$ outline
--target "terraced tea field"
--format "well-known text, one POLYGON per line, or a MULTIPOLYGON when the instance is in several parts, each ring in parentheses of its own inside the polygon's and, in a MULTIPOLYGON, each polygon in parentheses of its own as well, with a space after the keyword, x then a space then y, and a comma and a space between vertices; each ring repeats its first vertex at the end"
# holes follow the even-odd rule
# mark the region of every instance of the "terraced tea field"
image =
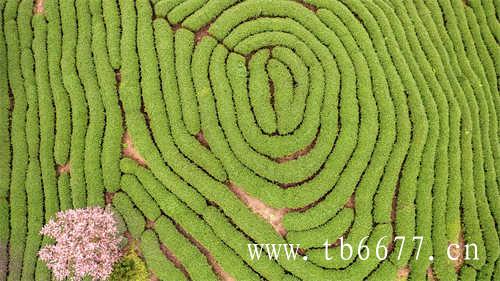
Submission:
POLYGON ((302 1, 266 0, 21 0, 0 0, 0 280, 51 280, 51 274, 36 252, 50 241, 39 234, 41 227, 60 210, 111 205, 129 242, 136 242, 153 280, 465 280, 500 280, 500 139, 499 135, 500 3, 495 0, 318 0, 302 1), (248 250, 255 244, 299 244, 298 259, 270 259, 266 248, 260 259, 253 259, 248 250), (353 253, 348 257, 346 242, 353 253))

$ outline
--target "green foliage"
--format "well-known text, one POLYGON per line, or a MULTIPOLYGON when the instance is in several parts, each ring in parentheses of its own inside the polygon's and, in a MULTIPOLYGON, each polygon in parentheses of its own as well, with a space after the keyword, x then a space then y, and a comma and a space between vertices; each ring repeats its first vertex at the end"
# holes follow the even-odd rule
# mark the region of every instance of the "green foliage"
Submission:
MULTIPOLYGON (((166 112, 173 128, 180 126, 180 129, 176 129, 166 133, 171 133, 174 140, 179 146, 183 154, 187 155, 197 164, 219 180, 224 181, 227 177, 219 160, 206 148, 199 143, 191 134, 195 134, 199 132, 199 120, 196 121, 198 113, 196 107, 196 100, 191 79, 188 74, 191 72, 189 65, 190 58, 186 56, 185 60, 177 59, 174 60, 173 35, 164 21, 159 20, 154 23, 155 33, 155 40, 160 68, 160 77, 162 81, 161 87, 167 89, 171 89, 170 94, 165 96, 166 112), (179 79, 177 82, 176 73, 167 70, 174 68, 177 65, 182 66, 182 75, 179 69, 179 79), (187 130, 191 133, 186 132, 186 128, 190 128, 189 122, 194 127, 187 130), (191 108, 179 105, 191 104, 191 108), (193 99, 186 103, 188 96, 193 99), (183 119, 187 121, 185 126, 183 119), (187 74, 188 76, 181 76, 187 74)), ((189 32, 184 30, 178 33, 180 38, 187 38, 187 43, 179 42, 176 39, 176 44, 187 44, 188 48, 192 49, 192 39, 193 35, 189 32)), ((190 55, 186 51, 185 54, 190 55)), ((171 155, 174 153, 167 153, 171 155)))
POLYGON ((89 116, 87 130, 85 137, 84 162, 84 170, 88 205, 104 205, 104 200, 102 194, 104 190, 101 165, 102 140, 104 127, 104 108, 98 86, 95 68, 92 59, 91 32, 91 17, 88 0, 77 0, 76 2, 78 41, 76 48, 76 66, 88 106, 88 110, 89 116))
POLYGON ((237 280, 394 280, 401 268, 409 267, 408 280, 424 280, 430 267, 438 280, 496 280, 500 273, 500 197, 498 175, 500 170, 499 113, 500 33, 496 1, 438 0, 434 1, 278 0, 139 0, 44 0, 42 14, 33 11, 34 1, 0 1, 0 102, 0 218, 0 261, 6 260, 9 272, 0 271, 0 280, 50 280, 50 271, 35 258, 39 248, 50 241, 41 240, 38 233, 43 223, 57 211, 111 202, 122 232, 137 242, 146 265, 132 249, 116 267, 112 280, 145 280, 151 271, 161 280, 217 280, 212 261, 237 280), (341 261, 339 247, 330 247, 331 260, 324 260, 323 242, 328 238, 333 243, 341 234, 357 253, 362 238, 374 250, 381 237, 405 236, 407 243, 383 244, 393 249, 382 262, 372 253, 365 262, 356 257, 341 261), (246 245, 250 243, 300 243, 309 260, 250 260, 246 245), (237 188, 271 207, 287 210, 281 222, 287 234, 279 233, 233 192, 237 188), (479 260, 467 260, 458 272, 446 254, 448 243, 457 243, 463 233, 465 242, 477 244, 479 260), (126 130, 144 161, 140 165, 122 154, 122 136, 126 130), (418 261, 413 236, 425 237, 418 261))
POLYGON ((124 190, 138 208, 144 214, 146 218, 153 221, 157 219, 160 215, 160 210, 157 206, 153 199, 145 190, 144 188, 134 176, 124 175, 121 182, 122 190, 124 190))
MULTIPOLYGON (((35 272, 37 255, 41 240, 39 232, 43 224, 43 197, 41 172, 39 156, 40 142, 40 127, 38 98, 39 94, 36 87, 34 68, 35 63, 32 50, 23 48, 21 56, 21 63, 27 97, 28 105, 26 120, 26 127, 28 128, 26 134, 28 149, 29 160, 26 175, 26 180, 25 184, 27 199, 27 228, 26 243, 23 260, 23 267, 21 280, 32 280, 35 272)), ((23 16, 19 26, 23 23, 23 28, 27 26, 31 30, 32 2, 28 1, 24 1, 20 3, 19 11, 23 16)), ((25 38, 25 43, 31 46, 33 38, 25 38)), ((37 24, 37 16, 32 20, 37 24)), ((40 42, 32 43, 37 47, 42 47, 36 44, 40 42)), ((25 32, 20 28, 20 34, 25 32)), ((20 44, 23 45, 23 39, 20 44)), ((40 31, 37 27, 36 31, 40 31)))
MULTIPOLYGON (((0 267, 5 268, 8 266, 8 250, 7 246, 8 244, 10 231, 9 226, 9 220, 4 218, 0 224, 0 267)), ((0 198, 0 215, 5 218, 9 218, 9 208, 8 201, 4 198, 0 198)), ((7 271, 2 271, 0 274, 0 279, 6 280, 7 276, 7 271)))
POLYGON ((173 253, 185 267, 190 274, 190 277, 194 280, 217 280, 217 278, 205 257, 190 241, 178 232, 172 222, 162 215, 155 223, 155 227, 159 237, 159 239, 169 250, 170 248, 173 253))
POLYGON ((107 280, 110 281, 143 281, 149 279, 149 274, 147 270, 146 266, 143 260, 138 256, 134 246, 129 249, 129 250, 121 259, 121 260, 114 265, 113 272, 107 280))
MULTIPOLYGON (((118 5, 118 1, 106 1, 98 0, 91 2, 98 3, 102 3, 102 17, 104 20, 106 28, 105 35, 106 33, 106 40, 107 48, 109 56, 109 64, 115 69, 119 69, 121 64, 120 47, 120 36, 121 28, 120 24, 121 20, 118 5)), ((99 12, 96 16, 101 16, 99 12)), ((95 68, 99 67, 97 64, 95 68)))
POLYGON ((7 1, 4 12, 4 31, 7 50, 8 64, 8 71, 9 85, 12 91, 14 102, 14 107, 11 114, 12 115, 11 126, 17 129, 11 131, 12 156, 10 185, 9 190, 9 206, 17 206, 14 208, 10 209, 10 227, 9 250, 8 254, 9 258, 9 271, 7 280, 12 281, 21 279, 23 255, 26 242, 25 237, 27 226, 26 211, 26 193, 25 189, 26 173, 28 162, 28 151, 26 137, 26 116, 27 100, 20 65, 21 56, 20 45, 20 40, 15 19, 18 5, 18 1, 7 1))
MULTIPOLYGON (((106 34, 110 37, 116 37, 115 31, 106 33, 103 21, 107 23, 107 16, 112 17, 105 11, 113 5, 112 1, 105 1, 101 11, 101 1, 95 0, 90 2, 92 15, 92 52, 95 60, 100 63, 95 63, 95 68, 104 107, 106 118, 102 147, 101 164, 103 176, 103 183, 107 191, 114 192, 118 190, 120 178, 119 160, 121 156, 121 139, 123 134, 122 119, 122 115, 118 101, 116 85, 115 74, 112 68, 116 66, 113 63, 113 55, 119 56, 118 50, 114 50, 118 47, 117 37, 107 41, 109 46, 106 49, 106 34), (109 50, 110 58, 108 63, 106 50, 109 50), (104 16, 100 14, 103 12, 104 16)), ((112 24, 110 28, 116 28, 112 24)))
POLYGON ((190 62, 194 47, 194 34, 186 29, 181 29, 175 33, 174 39, 175 45, 175 56, 176 74, 178 81, 179 89, 180 103, 182 106, 183 117, 187 130, 193 135, 200 131, 200 127, 199 114, 197 108, 195 93, 192 80, 190 62))
MULTIPOLYGON (((6 197, 8 193, 10 183, 11 161, 11 148, 10 143, 9 120, 11 115, 10 112, 10 101, 8 93, 9 89, 7 52, 4 31, 2 27, 0 30, 0 64, 6 67, 0 68, 0 92, 5 94, 0 97, 0 131, 4 132, 0 137, 0 196, 6 197)), ((4 19, 3 14, 3 9, 5 5, 4 0, 0 5, 0 21, 3 27, 4 19)))
POLYGON ((340 212, 328 222, 316 228, 309 229, 304 231, 292 231, 288 232, 286 237, 288 242, 294 244, 299 244, 306 249, 311 248, 318 248, 323 246, 325 240, 335 241, 345 233, 347 232, 353 221, 354 217, 354 213, 352 209, 346 208, 340 212))
POLYGON ((141 250, 144 255, 145 260, 148 267, 162 280, 187 280, 187 279, 180 270, 173 265, 162 253, 160 249, 158 240, 154 232, 150 230, 146 230, 143 234, 141 238, 141 250))
POLYGON ((139 238, 145 227, 145 220, 140 211, 134 207, 134 205, 131 201, 129 197, 123 193, 117 193, 113 199, 113 206, 118 212, 121 216, 125 222, 128 230, 135 239, 139 239, 139 238))
POLYGON ((56 125, 55 129, 54 160, 59 165, 63 165, 67 163, 69 157, 71 138, 71 129, 70 100, 63 84, 61 71, 62 41, 61 19, 60 16, 59 1, 55 0, 48 0, 43 4, 46 11, 47 27, 47 46, 50 83, 54 102, 56 125))
POLYGON ((65 210, 74 208, 73 207, 73 203, 71 195, 70 178, 69 174, 65 173, 64 173, 60 175, 59 174, 58 181, 58 185, 57 183, 60 205, 60 210, 65 210))
POLYGON ((47 55, 47 24, 44 18, 40 16, 33 17, 34 33, 34 39, 33 43, 35 64, 35 73, 38 96, 40 131, 40 158, 41 172, 45 202, 45 220, 50 218, 59 210, 59 201, 57 197, 57 184, 53 149, 55 144, 54 135, 55 128, 54 123, 55 118, 52 93, 50 89, 48 64, 47 55))
POLYGON ((77 28, 75 5, 74 0, 65 0, 60 2, 60 9, 62 32, 62 46, 61 67, 62 79, 64 86, 68 92, 71 106, 71 113, 72 123, 70 152, 71 174, 70 181, 71 191, 71 195, 74 207, 80 208, 86 205, 87 201, 87 194, 85 186, 84 161, 85 141, 88 119, 88 109, 84 91, 79 78, 76 66, 77 28))
POLYGON ((208 0, 186 0, 188 1, 183 1, 181 2, 177 5, 168 13, 167 18, 170 22, 174 23, 178 23, 182 21, 184 19, 190 14, 201 8, 207 1, 208 0))

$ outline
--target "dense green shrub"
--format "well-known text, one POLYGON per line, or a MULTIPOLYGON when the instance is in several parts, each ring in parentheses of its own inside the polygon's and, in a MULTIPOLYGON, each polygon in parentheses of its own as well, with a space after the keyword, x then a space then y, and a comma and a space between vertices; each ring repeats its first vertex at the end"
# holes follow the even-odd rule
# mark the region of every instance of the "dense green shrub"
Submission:
POLYGON ((144 188, 137 179, 133 176, 127 175, 123 175, 121 182, 122 190, 125 191, 137 207, 145 216, 147 218, 152 221, 156 220, 160 215, 160 210, 157 205, 153 198, 146 192, 144 188))
POLYGON ((134 205, 128 196, 123 193, 117 193, 113 198, 113 206, 120 215, 126 224, 127 228, 130 233, 135 239, 139 239, 141 235, 144 230, 146 222, 142 214, 134 205))
POLYGON ((208 263, 205 256, 186 238, 178 232, 172 222, 162 215, 155 223, 155 229, 158 234, 160 240, 179 260, 184 266, 193 280, 218 280, 211 267, 208 263))
POLYGON ((101 164, 102 141, 104 126, 104 110, 97 80, 95 67, 92 60, 92 56, 91 33, 92 29, 91 22, 91 17, 88 0, 76 0, 77 21, 78 25, 78 42, 76 48, 76 64, 79 77, 82 84, 89 111, 89 115, 87 131, 85 137, 84 164, 84 170, 88 205, 103 205, 103 198, 102 194, 104 190, 103 175, 101 164))
MULTIPOLYGON (((4 198, 0 198, 0 215, 4 218, 8 218, 3 220, 0 224, 0 267, 7 268, 9 260, 8 259, 8 249, 7 247, 9 240, 10 229, 9 224, 9 206, 8 201, 4 198)), ((0 273, 0 277, 3 281, 7 279, 7 271, 2 271, 0 273)))
POLYGON ((144 256, 147 265, 154 273, 161 280, 187 280, 187 279, 180 270, 173 265, 163 254, 160 249, 160 246, 157 237, 153 231, 147 230, 142 234, 141 239, 141 250, 144 256))
POLYGON ((26 193, 25 189, 26 173, 28 162, 28 152, 26 136, 26 117, 27 99, 21 69, 21 63, 20 38, 16 21, 15 22, 18 5, 18 1, 8 1, 5 6, 4 13, 4 31, 7 50, 8 63, 7 68, 9 80, 9 85, 12 91, 14 102, 14 107, 11 114, 11 126, 16 129, 11 131, 12 156, 10 185, 9 190, 9 206, 17 206, 14 208, 10 209, 10 227, 9 250, 8 254, 9 258, 9 263, 8 267, 9 271, 7 280, 12 281, 21 279, 23 256, 26 243, 25 239, 27 226, 26 193))
POLYGON ((228 275, 239 280, 394 280, 401 269, 408 268, 410 281, 428 278, 429 268, 438 280, 496 280, 500 273, 500 191, 499 92, 500 54, 497 3, 492 0, 461 1, 457 0, 422 1, 290 0, 139 0, 43 0, 43 10, 35 9, 33 1, 0 0, 0 75, 0 218, 0 261, 7 261, 8 272, 0 270, 0 280, 50 280, 51 272, 35 258, 37 249, 51 241, 39 239, 38 229, 55 211, 110 203, 120 222, 120 232, 138 243, 140 259, 132 250, 117 268, 115 280, 133 279, 135 269, 146 279, 149 271, 161 279, 217 280, 215 261, 228 275), (250 243, 299 243, 308 260, 251 260, 246 245, 250 243), (330 260, 324 260, 324 239, 334 242, 342 235, 356 253, 364 236, 371 251, 370 258, 340 259, 340 247, 329 247, 330 260), (479 260, 466 260, 459 269, 445 254, 449 243, 458 243, 463 235, 465 244, 477 243, 479 260), (278 228, 251 210, 243 192, 273 208, 281 208, 278 228), (131 137, 135 150, 144 160, 137 164, 122 147, 124 131, 131 137), (381 237, 390 249, 386 260, 377 260, 373 251, 381 237), (413 236, 425 237, 418 261, 413 236), (406 244, 389 242, 395 236, 406 236, 406 244))
MULTIPOLYGON (((11 115, 10 112, 9 86, 8 75, 8 69, 7 52, 4 32, 4 28, 2 28, 0 30, 0 64, 6 66, 0 69, 0 92, 4 93, 0 98, 0 131, 4 132, 0 137, 0 196, 7 196, 10 182, 11 160, 11 156, 10 133, 9 128, 10 122, 9 120, 11 115)), ((4 14, 5 0, 0 3, 0 21, 3 27, 4 19, 4 14)))
MULTIPOLYGON (((112 50, 111 46, 106 49, 106 34, 110 36, 115 37, 116 33, 106 33, 101 13, 106 11, 107 6, 113 6, 112 2, 106 2, 101 9, 101 1, 97 0, 93 0, 90 4, 92 15, 92 53, 95 59, 99 63, 95 63, 95 68, 105 111, 105 123, 104 134, 102 142, 102 152, 100 162, 102 168, 103 178, 103 183, 107 191, 114 192, 119 189, 120 173, 119 164, 119 160, 121 156, 121 140, 123 133, 122 120, 122 116, 118 100, 115 76, 112 66, 115 67, 114 62, 113 55, 118 50, 112 50), (109 50, 110 56, 108 60, 106 51, 109 50)), ((116 48, 118 43, 114 37, 111 43, 108 39, 108 45, 112 45, 116 48)), ((104 14, 104 21, 106 21, 106 14, 104 14)))
MULTIPOLYGON (((109 62, 114 69, 119 69, 121 64, 120 45, 121 20, 118 5, 118 1, 102 1, 99 0, 91 2, 98 3, 102 3, 102 16, 100 12, 94 16, 100 16, 104 19, 106 30, 106 40, 107 48, 109 56, 109 62)), ((96 69, 98 66, 96 64, 96 69)))
POLYGON ((70 100, 67 92, 63 85, 61 69, 62 43, 62 35, 59 0, 48 0, 44 2, 44 7, 46 12, 47 26, 47 46, 50 82, 54 103, 56 120, 54 152, 55 162, 59 165, 65 165, 69 159, 71 139, 71 129, 70 100))
POLYGON ((87 129, 88 117, 88 109, 84 91, 78 75, 76 64, 77 34, 77 27, 75 5, 75 1, 71 0, 60 1, 60 9, 62 32, 62 47, 61 66, 62 80, 65 88, 69 95, 71 107, 72 126, 70 151, 71 175, 70 179, 71 195, 74 207, 79 208, 85 206, 87 201, 87 196, 85 184, 84 159, 85 143, 85 137, 87 129))
POLYGON ((149 276, 146 266, 143 260, 138 256, 134 244, 128 251, 121 259, 121 260, 114 265, 113 272, 107 280, 112 281, 140 281, 147 280, 149 276))
POLYGON ((54 147, 55 143, 54 136, 55 129, 54 124, 55 117, 52 93, 50 89, 49 78, 49 74, 47 54, 47 23, 43 17, 39 16, 33 17, 34 33, 34 39, 33 44, 35 64, 35 73, 38 96, 38 103, 39 107, 38 111, 40 123, 40 158, 41 172, 45 201, 44 205, 45 217, 46 220, 54 215, 59 209, 59 202, 57 194, 57 183, 54 159, 54 147))

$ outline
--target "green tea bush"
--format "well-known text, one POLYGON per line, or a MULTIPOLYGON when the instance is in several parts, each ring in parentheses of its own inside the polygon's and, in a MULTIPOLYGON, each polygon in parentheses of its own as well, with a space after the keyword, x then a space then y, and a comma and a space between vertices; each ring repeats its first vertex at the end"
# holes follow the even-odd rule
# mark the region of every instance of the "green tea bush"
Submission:
POLYGON ((87 131, 85 137, 84 167, 85 181, 87 185, 87 205, 103 205, 102 191, 104 190, 100 157, 102 149, 101 145, 104 127, 104 108, 98 86, 95 68, 92 62, 91 29, 91 17, 88 0, 81 1, 76 1, 76 5, 78 29, 78 41, 76 49, 76 60, 77 70, 83 87, 89 110, 87 131))
POLYGON ((178 268, 177 268, 164 256, 159 247, 159 243, 157 237, 153 231, 147 230, 142 234, 141 239, 141 250, 144 255, 145 260, 148 267, 154 272, 156 276, 162 280, 188 280, 178 268))
POLYGON ((134 205, 128 196, 123 193, 117 193, 113 199, 113 206, 116 210, 120 214, 127 226, 128 230, 134 239, 139 239, 143 231, 144 231, 146 222, 142 214, 138 209, 134 207, 134 205))
POLYGON ((62 31, 62 47, 61 66, 62 80, 70 98, 72 123, 70 153, 71 173, 70 182, 73 205, 77 208, 85 206, 87 201, 87 194, 85 186, 84 161, 85 138, 88 120, 88 108, 83 87, 78 76, 76 64, 77 34, 77 25, 76 20, 75 2, 71 0, 60 1, 60 11, 62 31))
POLYGON ((47 46, 50 83, 54 102, 56 123, 55 134, 54 154, 55 162, 59 165, 63 165, 67 163, 69 159, 71 140, 71 132, 72 130, 70 110, 70 100, 67 92, 63 84, 61 69, 62 43, 62 35, 60 11, 59 1, 53 0, 47 0, 44 4, 47 22, 47 46))
POLYGON ((106 33, 104 25, 106 21, 106 14, 104 15, 104 23, 102 12, 105 13, 107 6, 113 6, 112 2, 107 2, 101 7, 101 1, 95 0, 90 3, 92 15, 92 53, 95 59, 99 63, 95 63, 95 68, 105 112, 105 123, 104 134, 102 142, 102 152, 100 162, 102 168, 103 178, 103 183, 107 191, 114 192, 119 189, 120 179, 120 175, 119 160, 121 156, 121 139, 123 134, 122 119, 122 115, 118 101, 116 85, 115 74, 112 67, 114 67, 112 53, 119 57, 119 54, 114 54, 120 50, 115 50, 119 42, 108 40, 108 45, 114 45, 106 48, 106 35, 116 37, 115 31, 106 33), (108 61, 107 50, 109 50, 110 56, 108 61))
MULTIPOLYGON (((0 195, 6 197, 8 193, 10 181, 11 161, 11 156, 10 133, 9 129, 10 121, 10 102, 8 93, 9 91, 8 68, 7 53, 4 30, 2 27, 0 30, 0 60, 2 65, 6 66, 0 70, 0 92, 5 93, 0 99, 0 130, 4 132, 0 138, 0 188, 0 195)), ((3 27, 4 19, 4 13, 5 1, 0 2, 0 19, 3 27)))
POLYGON ((7 68, 9 80, 9 85, 12 91, 14 102, 14 107, 11 114, 11 126, 17 129, 11 131, 12 156, 10 185, 9 188, 9 206, 17 206, 14 208, 10 209, 10 234, 8 251, 9 263, 8 267, 9 271, 7 280, 12 281, 21 279, 21 275, 23 264, 23 258, 26 242, 25 238, 27 227, 27 215, 25 182, 28 163, 28 150, 26 136, 26 120, 27 98, 21 70, 21 54, 20 39, 16 19, 18 5, 18 1, 7 1, 4 10, 4 31, 7 50, 8 63, 7 68))

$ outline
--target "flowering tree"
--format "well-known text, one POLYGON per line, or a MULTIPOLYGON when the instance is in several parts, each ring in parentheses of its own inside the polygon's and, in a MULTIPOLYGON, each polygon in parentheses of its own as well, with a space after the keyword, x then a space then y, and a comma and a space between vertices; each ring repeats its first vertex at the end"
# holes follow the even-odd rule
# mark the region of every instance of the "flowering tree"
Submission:
POLYGON ((56 243, 53 245, 47 245, 39 251, 39 256, 42 261, 46 262, 48 267, 52 270, 54 275, 57 280, 62 280, 68 278, 74 281, 82 280, 85 275, 90 276, 94 280, 105 280, 112 272, 114 263, 121 257, 120 247, 121 237, 118 232, 115 220, 111 210, 98 207, 88 207, 90 208, 70 210, 57 213, 55 220, 50 220, 42 229, 40 233, 55 239, 56 243))

